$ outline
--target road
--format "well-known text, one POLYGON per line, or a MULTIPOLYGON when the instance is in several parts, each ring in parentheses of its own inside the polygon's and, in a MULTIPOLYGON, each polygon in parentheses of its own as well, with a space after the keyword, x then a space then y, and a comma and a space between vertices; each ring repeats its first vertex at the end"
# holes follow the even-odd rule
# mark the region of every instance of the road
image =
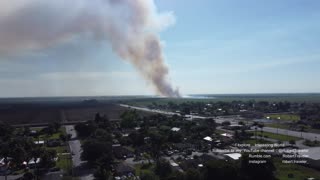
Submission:
MULTIPOLYGON (((301 132, 283 129, 279 129, 270 127, 264 127, 263 130, 267 132, 283 134, 283 135, 287 135, 291 136, 298 137, 310 140, 320 140, 320 134, 313 133, 307 132, 301 132)), ((230 124, 235 124, 242 120, 242 119, 236 116, 225 116, 211 117, 207 117, 196 115, 192 115, 193 118, 197 118, 201 119, 208 118, 214 118, 217 123, 221 123, 224 121, 229 121, 232 123, 230 124)), ((122 104, 120 104, 120 106, 134 109, 151 112, 158 113, 166 115, 177 115, 181 116, 181 114, 162 110, 157 110, 146 108, 141 107, 133 106, 122 104)))
POLYGON ((284 129, 280 129, 269 127, 264 127, 263 130, 264 131, 268 132, 281 134, 284 135, 292 136, 301 138, 311 140, 311 141, 316 140, 320 140, 320 134, 313 133, 307 132, 301 132, 288 130, 284 129))
MULTIPOLYGON (((235 124, 242 120, 244 120, 237 115, 221 116, 215 116, 209 117, 197 115, 186 115, 187 118, 196 119, 206 119, 210 118, 215 119, 215 120, 217 123, 221 123, 225 121, 230 121, 231 124, 235 124)), ((139 110, 142 111, 157 113, 167 115, 176 115, 181 116, 181 114, 179 113, 162 110, 156 109, 152 109, 144 107, 130 106, 131 105, 122 104, 118 104, 123 107, 139 110)))
POLYGON ((73 154, 72 158, 73 166, 73 176, 78 177, 82 180, 90 180, 94 179, 93 177, 92 170, 91 170, 87 167, 86 162, 81 160, 81 154, 82 150, 80 141, 77 137, 77 134, 74 128, 74 125, 66 125, 68 126, 65 126, 67 134, 71 134, 71 139, 69 142, 69 143, 71 154, 73 154))

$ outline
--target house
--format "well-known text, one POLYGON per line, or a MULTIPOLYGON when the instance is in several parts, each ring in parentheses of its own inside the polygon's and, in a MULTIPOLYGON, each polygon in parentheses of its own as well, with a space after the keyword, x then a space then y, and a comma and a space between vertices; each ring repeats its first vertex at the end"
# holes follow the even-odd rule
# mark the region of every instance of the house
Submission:
POLYGON ((8 170, 8 168, 10 165, 12 159, 13 158, 9 157, 7 158, 7 162, 5 162, 5 158, 0 158, 0 175, 4 175, 9 173, 12 171, 8 170))
POLYGON ((117 164, 114 170, 115 171, 115 175, 118 176, 134 176, 135 174, 135 169, 126 163, 121 163, 117 164))
POLYGON ((134 157, 134 153, 128 149, 120 145, 113 145, 112 148, 114 156, 118 159, 134 158, 132 157, 134 157))
POLYGON ((169 162, 171 167, 172 167, 173 170, 183 172, 183 171, 177 163, 171 160, 169 162))

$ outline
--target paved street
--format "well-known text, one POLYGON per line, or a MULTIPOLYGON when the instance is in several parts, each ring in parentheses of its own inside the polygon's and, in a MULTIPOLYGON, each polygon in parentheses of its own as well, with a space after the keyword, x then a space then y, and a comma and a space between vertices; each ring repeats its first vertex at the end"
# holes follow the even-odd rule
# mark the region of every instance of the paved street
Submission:
POLYGON ((320 134, 305 132, 301 132, 288 130, 284 129, 280 129, 269 127, 265 127, 264 126, 263 131, 274 133, 278 133, 279 134, 292 136, 306 139, 313 141, 314 140, 320 140, 320 134))
POLYGON ((81 144, 79 139, 77 139, 77 134, 74 128, 74 125, 67 125, 66 128, 66 132, 69 134, 71 134, 71 140, 69 141, 70 151, 71 149, 71 154, 73 154, 72 158, 73 166, 73 176, 80 177, 81 180, 92 180, 93 178, 92 170, 88 169, 87 165, 86 167, 86 162, 81 160, 81 153, 82 149, 81 148, 81 144))

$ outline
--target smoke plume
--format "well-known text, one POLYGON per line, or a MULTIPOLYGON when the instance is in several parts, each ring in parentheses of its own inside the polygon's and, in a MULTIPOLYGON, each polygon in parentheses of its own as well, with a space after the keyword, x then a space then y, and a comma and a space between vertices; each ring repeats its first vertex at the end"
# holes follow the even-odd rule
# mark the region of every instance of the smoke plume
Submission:
POLYGON ((0 1, 0 54, 8 55, 13 54, 44 49, 69 41, 76 37, 89 36, 98 41, 107 40, 111 44, 113 51, 123 59, 130 62, 142 75, 145 79, 153 85, 159 95, 175 97, 180 97, 179 92, 172 87, 168 79, 169 70, 164 61, 161 42, 157 33, 174 23, 174 18, 171 12, 158 13, 153 0, 53 0, 10 0, 10 1, 0 1))

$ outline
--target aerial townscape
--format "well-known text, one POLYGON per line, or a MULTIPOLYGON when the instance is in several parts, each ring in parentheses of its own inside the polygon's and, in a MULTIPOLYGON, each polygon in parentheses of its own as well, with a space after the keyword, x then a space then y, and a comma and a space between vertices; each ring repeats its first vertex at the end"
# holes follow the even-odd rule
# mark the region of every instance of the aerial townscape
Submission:
POLYGON ((123 97, 98 97, 94 100, 87 97, 69 98, 47 98, 3 99, 1 103, 0 118, 3 120, 1 124, 1 175, 9 179, 125 179, 259 179, 318 179, 320 163, 320 128, 318 120, 320 116, 320 94, 298 94, 286 95, 267 94, 263 95, 208 95, 204 97, 194 96, 186 98, 123 97), (310 97, 310 102, 302 100, 310 97))
POLYGON ((320 84, 317 80, 320 76, 320 22, 320 0, 118 0, 0 0, 0 180, 320 180, 320 84))

